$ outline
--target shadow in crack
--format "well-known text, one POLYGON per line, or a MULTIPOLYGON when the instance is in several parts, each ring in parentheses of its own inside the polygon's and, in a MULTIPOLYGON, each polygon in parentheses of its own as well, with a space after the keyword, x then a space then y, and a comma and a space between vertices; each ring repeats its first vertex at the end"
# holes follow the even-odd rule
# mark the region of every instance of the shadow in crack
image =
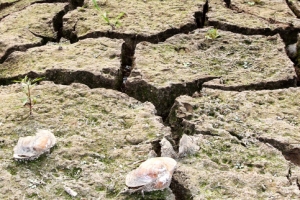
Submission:
POLYGON ((183 177, 181 172, 175 171, 173 177, 170 187, 175 196, 175 199, 178 200, 188 200, 193 199, 193 195, 192 195, 190 190, 188 189, 181 183, 179 182, 182 182, 182 177, 183 177))
POLYGON ((258 138, 258 140, 265 143, 269 143, 271 145, 275 148, 282 152, 282 154, 285 158, 285 159, 290 161, 296 165, 300 166, 300 149, 296 147, 295 147, 291 144, 281 142, 274 139, 266 138, 258 138))

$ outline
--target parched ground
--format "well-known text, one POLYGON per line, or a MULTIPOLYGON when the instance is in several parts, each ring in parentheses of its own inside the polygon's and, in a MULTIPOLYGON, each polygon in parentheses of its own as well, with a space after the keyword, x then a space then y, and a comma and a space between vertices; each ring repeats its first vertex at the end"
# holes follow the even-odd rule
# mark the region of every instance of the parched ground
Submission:
POLYGON ((6 59, 8 55, 14 51, 19 50, 23 51, 30 47, 39 46, 45 43, 45 39, 51 40, 55 40, 57 37, 57 30, 55 19, 59 14, 59 13, 63 11, 66 4, 62 3, 52 4, 48 4, 33 4, 32 6, 26 7, 18 12, 13 13, 7 16, 1 20, 1 24, 0 31, 1 35, 0 46, 0 62, 2 62, 6 59))
POLYGON ((297 1, 273 0, 211 0, 183 1, 139 0, 133 1, 107 0, 2 0, 0 4, 0 142, 0 199, 177 199, 298 199, 300 194, 300 122, 299 57, 297 51, 300 26, 300 5, 297 1), (173 176, 170 190, 140 194, 119 194, 124 189, 126 175, 148 157, 148 153, 153 149, 160 157, 162 148, 160 142, 164 138, 169 140, 177 153, 182 134, 187 134, 199 148, 191 155, 177 158, 178 165, 173 176), (33 161, 21 162, 13 160, 13 147, 17 144, 19 137, 34 135, 38 129, 50 129, 57 138, 57 143, 50 152, 33 161), (21 100, 25 95, 20 84, 13 82, 27 76, 31 78, 44 77, 42 81, 30 91, 37 100, 30 117, 28 107, 22 107, 21 100), (67 187, 78 193, 74 198, 65 191, 67 187), (295 52, 285 52, 294 46, 295 52))
POLYGON ((246 195, 248 199, 266 199, 271 197, 277 199, 295 199, 300 195, 298 182, 300 154, 299 138, 300 124, 298 99, 300 92, 299 88, 291 88, 287 89, 237 92, 208 89, 204 88, 199 97, 181 96, 176 99, 168 118, 170 124, 174 131, 174 137, 180 138, 183 133, 191 135, 201 148, 192 156, 183 159, 174 179, 180 183, 187 184, 191 193, 196 199, 207 198, 231 198, 242 199, 246 195))
POLYGON ((53 43, 49 43, 43 46, 30 49, 28 51, 24 52, 17 51, 12 53, 7 60, 12 60, 9 62, 4 62, 2 65, 0 79, 5 80, 9 79, 16 80, 29 72, 38 76, 44 76, 57 83, 64 84, 69 84, 75 81, 83 83, 93 88, 100 87, 112 88, 116 89, 121 83, 119 80, 121 75, 120 69, 121 57, 121 49, 123 40, 102 38, 97 39, 88 39, 82 40, 77 43, 71 44, 66 42, 61 44, 53 43))
POLYGON ((184 94, 192 95, 192 93, 200 89, 202 86, 227 90, 264 89, 265 88, 272 89, 281 87, 282 85, 293 86, 295 82, 295 71, 292 63, 284 53, 284 44, 278 34, 271 37, 259 36, 249 36, 222 31, 218 31, 219 37, 213 40, 206 39, 207 32, 212 28, 206 28, 197 30, 187 35, 182 34, 173 36, 162 43, 154 44, 143 42, 137 45, 135 52, 136 59, 134 68, 125 85, 127 93, 142 101, 150 99, 159 110, 164 112, 158 114, 166 115, 177 96, 184 94))
MULTIPOLYGON (((23 95, 21 86, 17 84, 1 87, 1 151, 1 199, 12 199, 33 198, 46 199, 67 198, 68 194, 64 193, 64 186, 69 187, 78 192, 80 198, 98 198, 103 199, 116 198, 117 194, 123 189, 126 173, 137 167, 140 162, 145 160, 154 143, 166 135, 170 135, 170 128, 164 126, 161 122, 161 118, 155 115, 155 107, 149 102, 142 103, 120 92, 101 88, 90 90, 87 86, 77 83, 70 86, 57 85, 50 82, 43 82, 43 84, 36 87, 32 91, 37 98, 33 116, 28 117, 29 111, 27 107, 21 109, 18 104, 23 95), (50 154, 34 161, 22 162, 17 162, 12 159, 12 149, 19 137, 33 134, 37 129, 50 129, 57 138, 57 144, 50 154)), ((126 197, 121 197, 117 199, 126 199, 126 197)))
POLYGON ((148 40, 150 39, 160 41, 160 37, 167 37, 163 35, 170 35, 170 32, 188 31, 197 27, 197 22, 200 22, 205 2, 204 0, 196 1, 179 1, 175 0, 169 1, 134 1, 126 0, 96 1, 100 7, 101 11, 96 9, 92 0, 83 1, 83 5, 67 13, 63 18, 63 30, 67 33, 74 31, 78 39, 89 37, 94 37, 114 35, 121 37, 125 37, 123 36, 142 38, 148 40), (104 13, 108 18, 109 22, 103 19, 104 13), (119 19, 118 17, 121 12, 125 14, 119 19), (120 21, 120 26, 117 25, 116 21, 120 21))

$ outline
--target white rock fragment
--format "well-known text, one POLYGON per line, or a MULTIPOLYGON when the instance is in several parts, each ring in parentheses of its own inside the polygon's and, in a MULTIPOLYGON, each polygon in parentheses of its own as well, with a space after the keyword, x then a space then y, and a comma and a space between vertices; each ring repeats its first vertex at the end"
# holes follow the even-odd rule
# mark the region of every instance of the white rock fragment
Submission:
POLYGON ((153 150, 151 150, 148 154, 148 159, 151 158, 157 157, 157 155, 155 151, 153 150))
POLYGON ((37 158, 41 155, 49 151, 56 143, 56 139, 52 132, 48 130, 38 130, 35 136, 31 136, 23 137, 19 138, 17 145, 14 148, 14 153, 13 157, 18 160, 33 160, 37 158))
POLYGON ((64 189, 70 196, 75 197, 76 197, 78 193, 71 189, 71 188, 64 186, 64 189))
POLYGON ((178 156, 180 157, 184 157, 188 155, 192 155, 196 153, 200 148, 196 143, 195 139, 185 134, 184 133, 181 139, 180 138, 179 147, 179 151, 178 156))
POLYGON ((165 138, 164 138, 160 141, 161 149, 161 157, 166 157, 177 158, 177 154, 174 150, 173 147, 169 141, 165 138))
POLYGON ((286 47, 286 51, 288 56, 292 59, 295 59, 297 56, 297 43, 293 43, 295 44, 291 44, 286 47))

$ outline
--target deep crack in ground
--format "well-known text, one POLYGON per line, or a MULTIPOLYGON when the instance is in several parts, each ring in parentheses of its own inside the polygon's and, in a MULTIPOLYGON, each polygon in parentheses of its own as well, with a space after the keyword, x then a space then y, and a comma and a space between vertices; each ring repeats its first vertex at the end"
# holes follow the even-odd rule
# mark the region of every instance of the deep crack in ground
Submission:
MULTIPOLYGON (((203 84, 210 81, 219 80, 219 76, 211 77, 195 80, 196 83, 187 83, 183 86, 180 84, 173 84, 167 89, 175 92, 171 95, 162 97, 171 99, 168 105, 160 106, 161 102, 155 102, 149 97, 144 98, 140 95, 133 94, 127 92, 126 85, 127 80, 131 75, 132 70, 135 69, 136 49, 136 45, 146 42, 154 44, 159 44, 169 40, 168 39, 179 34, 186 34, 193 31, 211 26, 223 30, 246 35, 256 35, 273 36, 278 33, 281 37, 286 45, 288 45, 296 42, 297 34, 300 29, 290 26, 284 29, 277 28, 272 30, 270 29, 262 29, 240 28, 238 25, 226 24, 220 21, 210 21, 210 17, 206 14, 212 11, 209 10, 210 5, 208 1, 205 2, 202 10, 194 13, 194 24, 186 24, 178 28, 171 28, 158 33, 146 36, 142 34, 130 34, 113 31, 93 31, 84 35, 78 36, 77 30, 78 20, 73 26, 72 30, 63 31, 63 18, 69 11, 79 9, 84 5, 84 1, 79 1, 73 0, 70 5, 56 15, 52 20, 54 31, 57 33, 55 37, 48 37, 32 32, 36 36, 42 39, 40 44, 28 45, 8 48, 5 55, 1 58, 0 63, 9 62, 7 59, 11 54, 17 51, 25 51, 38 46, 44 46, 48 41, 57 42, 63 37, 66 37, 74 44, 86 39, 99 38, 121 39, 124 41, 120 50, 120 66, 118 72, 108 72, 116 76, 115 83, 111 83, 109 79, 104 80, 102 76, 98 76, 93 73, 84 70, 70 71, 62 69, 49 69, 42 73, 36 73, 32 71, 25 73, 32 78, 45 76, 47 80, 51 80, 58 84, 62 84, 69 85, 75 82, 84 84, 92 88, 111 88, 125 93, 143 102, 149 101, 155 104, 159 117, 160 115, 164 120, 165 125, 170 125, 167 117, 170 116, 170 110, 176 98, 182 95, 187 95, 191 96, 196 92, 201 92, 203 84), (111 84, 115 84, 112 88, 111 84), (179 92, 174 91, 179 90, 179 92)), ((252 90, 261 90, 270 89, 274 90, 288 88, 295 85, 295 79, 289 80, 276 81, 265 84, 260 83, 246 86, 235 86, 226 88, 221 86, 205 86, 205 88, 209 88, 233 91, 252 90)), ((287 160, 299 165, 299 148, 288 149, 288 144, 282 145, 279 141, 261 139, 262 143, 268 142, 281 151, 287 160)), ((193 196, 190 189, 186 186, 174 179, 172 182, 171 187, 177 199, 191 199, 193 196)), ((25 74, 5 78, 1 77, 0 80, 1 85, 7 85, 12 83, 12 81, 23 77, 25 74)), ((152 142, 152 147, 160 156, 160 148, 159 141, 152 142)), ((237 7, 232 6, 230 1, 225 1, 228 8, 237 11, 237 7)), ((177 130, 172 129, 172 134, 178 142, 178 135, 177 130)), ((34 4, 45 3, 64 2, 66 1, 41 1, 34 4)), ((228 132, 239 140, 244 138, 233 132, 228 132)), ((9 4, 0 4, 0 10, 11 5, 9 4)), ((209 132, 212 137, 219 136, 209 132)), ((183 64, 189 66, 188 62, 183 64)), ((157 90, 154 87, 150 90, 157 90)), ((298 179, 297 178, 297 184, 299 188, 298 179)), ((4 18, 1 18, 0 24, 4 18)), ((61 50, 64 51, 64 46, 61 50)))

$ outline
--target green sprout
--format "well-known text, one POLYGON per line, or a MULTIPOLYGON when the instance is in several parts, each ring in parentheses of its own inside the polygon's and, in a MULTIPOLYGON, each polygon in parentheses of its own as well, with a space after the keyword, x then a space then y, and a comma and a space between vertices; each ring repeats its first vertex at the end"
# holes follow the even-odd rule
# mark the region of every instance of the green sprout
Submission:
MULTIPOLYGON (((108 13, 107 12, 103 12, 101 15, 105 22, 113 28, 111 29, 115 29, 117 27, 121 26, 121 24, 119 20, 126 14, 123 12, 120 13, 117 17, 112 20, 108 17, 108 13)), ((101 12, 101 10, 96 1, 97 0, 93 0, 94 7, 100 12, 101 12)))
POLYGON ((220 37, 219 33, 218 35, 218 30, 214 28, 210 29, 209 29, 206 34, 205 38, 208 39, 212 39, 213 40, 220 37))
POLYGON ((26 95, 26 97, 22 98, 23 106, 28 106, 29 108, 30 115, 32 115, 32 108, 35 103, 36 105, 36 98, 34 97, 32 97, 32 89, 36 84, 38 82, 45 78, 36 78, 32 80, 26 76, 24 78, 18 81, 13 81, 19 84, 20 82, 23 89, 23 91, 26 95))

